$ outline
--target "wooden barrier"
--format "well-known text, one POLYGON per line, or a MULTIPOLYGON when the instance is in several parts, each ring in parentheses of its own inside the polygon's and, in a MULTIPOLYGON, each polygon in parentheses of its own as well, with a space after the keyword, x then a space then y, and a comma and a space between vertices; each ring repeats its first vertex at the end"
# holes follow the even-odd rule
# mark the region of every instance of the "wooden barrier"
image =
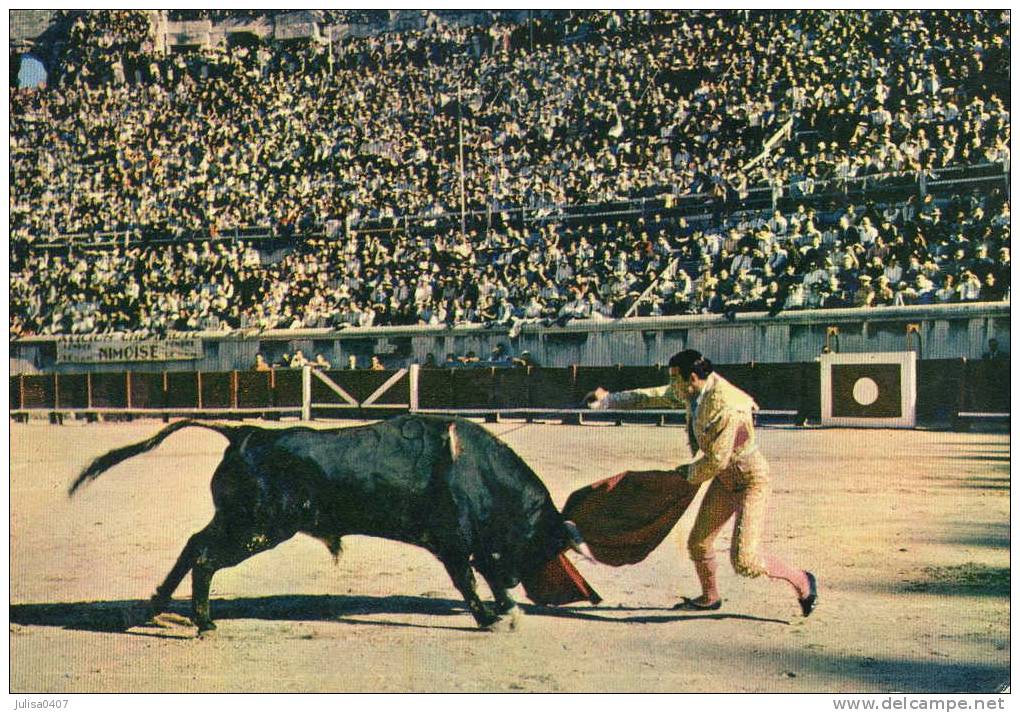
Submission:
MULTIPOLYGON (((205 415, 224 416, 304 414, 334 417, 374 418, 384 413, 412 410, 458 412, 534 414, 583 410, 584 395, 599 385, 612 391, 663 385, 669 380, 667 367, 630 367, 508 368, 486 366, 481 368, 417 369, 417 391, 412 396, 409 370, 334 370, 316 373, 310 380, 307 397, 301 369, 263 371, 60 374, 10 376, 11 414, 20 419, 31 413, 105 415, 205 415)), ((1009 360, 981 361, 946 359, 918 361, 917 417, 924 422, 956 422, 962 417, 1007 417, 1011 408, 1009 360)), ((720 373, 755 397, 763 411, 791 415, 798 422, 819 419, 819 363, 804 363, 719 365, 720 373)))

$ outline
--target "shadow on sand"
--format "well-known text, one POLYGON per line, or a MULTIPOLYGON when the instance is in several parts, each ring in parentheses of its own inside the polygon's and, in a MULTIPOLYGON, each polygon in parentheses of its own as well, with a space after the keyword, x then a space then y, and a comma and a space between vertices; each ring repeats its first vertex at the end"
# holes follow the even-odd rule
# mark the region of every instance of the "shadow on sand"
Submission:
MULTIPOLYGON (((334 621, 348 624, 453 629, 465 631, 477 630, 463 602, 458 600, 416 596, 273 595, 262 597, 211 600, 211 609, 215 620, 245 619, 309 621, 334 621), (457 617, 457 626, 441 626, 375 619, 359 619, 354 617, 381 614, 457 617)), ((149 621, 148 600, 135 599, 108 601, 16 604, 10 606, 10 623, 23 626, 46 626, 98 632, 126 632, 149 621)), ((700 619, 705 620, 735 619, 763 623, 790 624, 786 620, 755 617, 737 613, 677 614, 669 610, 646 607, 550 607, 522 604, 521 608, 527 615, 566 618, 609 623, 666 623, 700 619)), ((166 612, 186 619, 190 614, 190 602, 175 599, 166 612)))

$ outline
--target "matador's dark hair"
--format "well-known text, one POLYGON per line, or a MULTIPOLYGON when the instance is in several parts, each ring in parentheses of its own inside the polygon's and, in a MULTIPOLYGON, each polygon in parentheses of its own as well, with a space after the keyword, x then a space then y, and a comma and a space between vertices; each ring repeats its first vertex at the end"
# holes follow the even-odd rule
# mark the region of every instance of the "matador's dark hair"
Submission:
POLYGON ((690 377, 692 373, 697 374, 699 378, 703 379, 708 377, 714 370, 711 361, 704 357, 698 350, 687 349, 673 355, 669 362, 669 367, 675 367, 679 369, 681 375, 686 379, 690 377))

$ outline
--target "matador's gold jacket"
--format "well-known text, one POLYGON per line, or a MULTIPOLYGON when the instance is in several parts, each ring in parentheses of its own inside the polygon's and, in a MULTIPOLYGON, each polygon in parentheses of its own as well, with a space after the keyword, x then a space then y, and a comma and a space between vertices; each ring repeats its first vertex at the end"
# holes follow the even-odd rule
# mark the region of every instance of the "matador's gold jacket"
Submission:
MULTIPOLYGON (((594 407, 600 409, 686 408, 687 433, 691 452, 696 458, 690 465, 689 482, 700 484, 722 474, 729 475, 735 465, 747 460, 757 449, 752 415, 759 408, 751 397, 713 371, 706 380, 706 385, 698 398, 689 400, 680 395, 681 380, 676 376, 665 386, 631 390, 611 393, 594 407)), ((737 482, 726 482, 732 488, 741 484, 737 482)))

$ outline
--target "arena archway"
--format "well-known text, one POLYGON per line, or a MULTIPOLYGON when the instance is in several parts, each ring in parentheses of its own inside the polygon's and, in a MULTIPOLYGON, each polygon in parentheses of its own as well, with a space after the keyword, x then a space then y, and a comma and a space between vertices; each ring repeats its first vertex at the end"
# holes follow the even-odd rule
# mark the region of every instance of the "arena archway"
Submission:
POLYGON ((18 88, 29 88, 43 86, 47 84, 48 74, 45 65, 40 59, 31 54, 24 54, 19 57, 20 63, 17 78, 18 88))

